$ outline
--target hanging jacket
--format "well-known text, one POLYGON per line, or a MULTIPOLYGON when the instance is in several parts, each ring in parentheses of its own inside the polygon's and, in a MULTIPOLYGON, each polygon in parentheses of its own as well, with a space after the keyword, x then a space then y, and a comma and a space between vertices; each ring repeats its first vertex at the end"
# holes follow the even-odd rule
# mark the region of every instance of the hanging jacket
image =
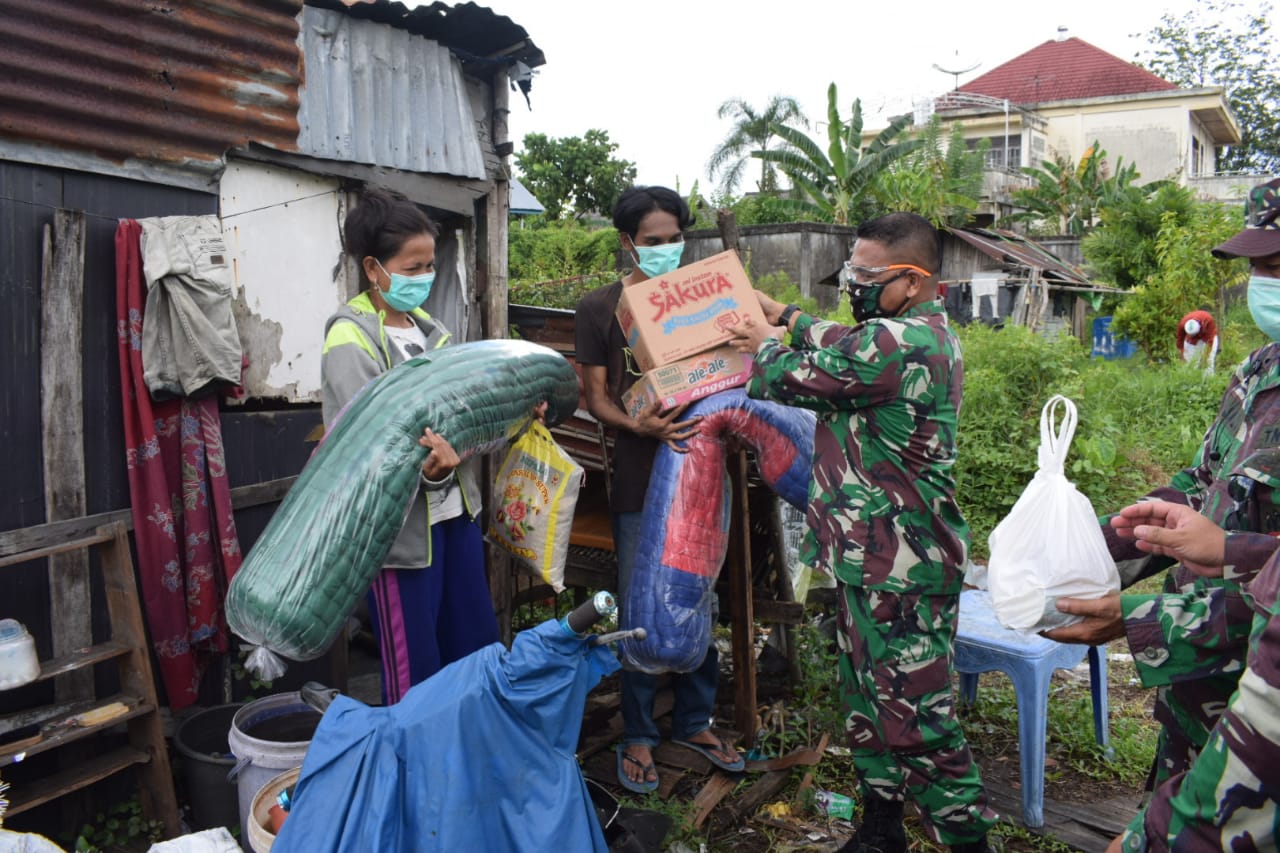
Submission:
MULTIPOLYGON (((338 309, 326 322, 326 335, 322 353, 322 413, 326 430, 345 406, 369 381, 404 361, 399 349, 387 337, 384 314, 374 306, 368 292, 363 292, 338 309)), ((430 564, 430 519, 423 483, 417 494, 384 564, 387 568, 421 568, 430 564)), ((470 459, 457 468, 457 484, 461 487, 465 511, 473 520, 481 509, 481 497, 478 472, 479 459, 470 459)), ((426 337, 428 350, 445 346, 451 338, 450 331, 419 307, 408 314, 426 337)))

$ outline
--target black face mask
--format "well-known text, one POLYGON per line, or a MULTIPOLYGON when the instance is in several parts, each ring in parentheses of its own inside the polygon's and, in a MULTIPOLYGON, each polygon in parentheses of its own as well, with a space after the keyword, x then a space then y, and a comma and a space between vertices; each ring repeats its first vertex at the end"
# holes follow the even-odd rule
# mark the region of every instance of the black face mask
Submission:
POLYGON ((874 282, 864 283, 850 282, 847 287, 852 313, 855 320, 860 323, 876 318, 898 316, 905 308, 910 300, 909 296, 904 298, 897 308, 890 311, 881 308, 880 303, 881 296, 886 287, 908 272, 903 271, 882 282, 874 282))

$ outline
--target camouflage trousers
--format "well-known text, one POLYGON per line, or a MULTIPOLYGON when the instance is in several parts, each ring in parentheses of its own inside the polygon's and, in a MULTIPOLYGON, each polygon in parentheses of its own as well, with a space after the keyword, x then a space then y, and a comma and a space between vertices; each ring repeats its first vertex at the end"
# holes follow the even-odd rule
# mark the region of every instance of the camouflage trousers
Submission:
POLYGON ((996 822, 956 714, 953 684, 953 646, 959 606, 958 595, 923 595, 864 589, 840 584, 839 670, 848 741, 864 795, 891 800, 912 799, 920 810, 924 828, 939 842, 950 845, 978 839, 996 822))

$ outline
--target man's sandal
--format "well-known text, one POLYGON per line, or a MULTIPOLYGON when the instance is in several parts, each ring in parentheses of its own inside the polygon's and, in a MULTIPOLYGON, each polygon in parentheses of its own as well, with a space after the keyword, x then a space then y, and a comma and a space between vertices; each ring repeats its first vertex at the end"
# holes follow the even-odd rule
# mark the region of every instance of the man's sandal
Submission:
POLYGON ((633 792, 642 794, 654 792, 658 787, 659 782, 655 765, 651 762, 646 764, 626 752, 626 745, 618 745, 617 750, 617 776, 620 784, 625 788, 633 792), (633 780, 625 773, 625 765, 627 761, 641 768, 644 777, 642 781, 633 780), (652 772, 654 778, 650 781, 649 777, 652 772))

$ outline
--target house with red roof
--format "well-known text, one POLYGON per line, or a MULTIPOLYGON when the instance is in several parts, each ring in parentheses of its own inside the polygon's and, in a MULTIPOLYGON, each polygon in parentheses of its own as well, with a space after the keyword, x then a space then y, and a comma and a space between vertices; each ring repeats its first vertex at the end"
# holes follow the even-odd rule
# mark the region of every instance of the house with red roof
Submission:
POLYGON ((932 109, 941 115, 945 130, 958 121, 970 145, 989 139, 988 212, 996 212, 1008 193, 1025 179, 1018 170, 1060 156, 1077 163, 1087 148, 1097 140, 1113 170, 1119 161, 1135 164, 1143 182, 1170 177, 1195 188, 1207 198, 1238 198, 1249 180, 1215 177, 1215 149, 1239 143, 1240 130, 1221 87, 1182 88, 1078 38, 1061 34, 967 82, 932 102, 932 109))

